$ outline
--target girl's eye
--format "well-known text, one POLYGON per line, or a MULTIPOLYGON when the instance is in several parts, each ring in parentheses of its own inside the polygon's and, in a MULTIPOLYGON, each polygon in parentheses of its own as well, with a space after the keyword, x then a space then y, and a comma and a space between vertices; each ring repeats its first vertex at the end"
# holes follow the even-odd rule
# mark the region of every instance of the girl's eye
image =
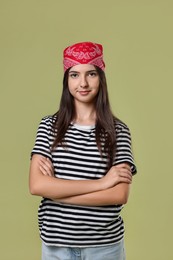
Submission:
POLYGON ((78 76, 78 74, 76 73, 71 73, 68 75, 72 78, 77 78, 78 76))
POLYGON ((90 72, 88 75, 91 77, 93 77, 97 76, 97 72, 90 72))

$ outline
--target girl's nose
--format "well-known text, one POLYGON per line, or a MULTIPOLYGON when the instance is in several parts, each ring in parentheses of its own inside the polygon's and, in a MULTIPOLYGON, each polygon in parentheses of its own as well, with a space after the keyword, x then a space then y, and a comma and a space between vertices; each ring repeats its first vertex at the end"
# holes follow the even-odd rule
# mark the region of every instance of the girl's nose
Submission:
POLYGON ((81 79, 80 83, 80 87, 84 88, 88 86, 88 82, 87 81, 86 76, 82 76, 81 79))

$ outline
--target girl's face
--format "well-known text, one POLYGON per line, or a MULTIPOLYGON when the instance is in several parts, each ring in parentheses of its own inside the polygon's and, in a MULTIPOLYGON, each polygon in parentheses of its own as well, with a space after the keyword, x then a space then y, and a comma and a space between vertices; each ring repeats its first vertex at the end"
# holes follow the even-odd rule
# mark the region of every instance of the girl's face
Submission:
POLYGON ((93 65, 85 64, 82 64, 74 66, 69 70, 68 79, 68 83, 69 91, 74 98, 75 102, 89 103, 93 103, 98 93, 99 89, 99 76, 94 66, 93 65))

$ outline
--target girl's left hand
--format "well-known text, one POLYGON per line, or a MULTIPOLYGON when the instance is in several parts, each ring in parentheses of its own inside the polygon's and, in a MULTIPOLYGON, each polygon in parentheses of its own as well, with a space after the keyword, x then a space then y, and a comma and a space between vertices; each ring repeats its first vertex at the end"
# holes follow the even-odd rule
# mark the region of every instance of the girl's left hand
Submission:
POLYGON ((54 168, 52 163, 49 158, 43 157, 41 157, 39 164, 40 164, 40 168, 39 166, 41 172, 42 172, 43 175, 45 175, 53 177, 55 176, 54 173, 54 168))

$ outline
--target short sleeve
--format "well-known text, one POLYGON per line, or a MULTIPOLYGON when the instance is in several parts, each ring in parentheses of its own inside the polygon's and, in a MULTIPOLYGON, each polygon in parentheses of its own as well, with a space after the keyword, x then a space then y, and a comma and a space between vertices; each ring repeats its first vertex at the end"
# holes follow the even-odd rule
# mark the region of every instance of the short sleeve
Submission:
POLYGON ((50 139, 52 126, 51 121, 49 117, 44 117, 41 121, 38 128, 36 137, 35 144, 31 153, 31 159, 34 154, 39 154, 45 157, 48 157, 51 161, 52 159, 51 152, 51 148, 50 139))
POLYGON ((137 173, 137 169, 135 164, 134 162, 134 158, 132 153, 131 140, 131 136, 129 128, 124 124, 122 123, 118 123, 118 124, 116 127, 116 133, 117 143, 116 154, 114 164, 115 165, 122 163, 129 163, 130 167, 131 165, 131 170, 133 175, 137 173))

